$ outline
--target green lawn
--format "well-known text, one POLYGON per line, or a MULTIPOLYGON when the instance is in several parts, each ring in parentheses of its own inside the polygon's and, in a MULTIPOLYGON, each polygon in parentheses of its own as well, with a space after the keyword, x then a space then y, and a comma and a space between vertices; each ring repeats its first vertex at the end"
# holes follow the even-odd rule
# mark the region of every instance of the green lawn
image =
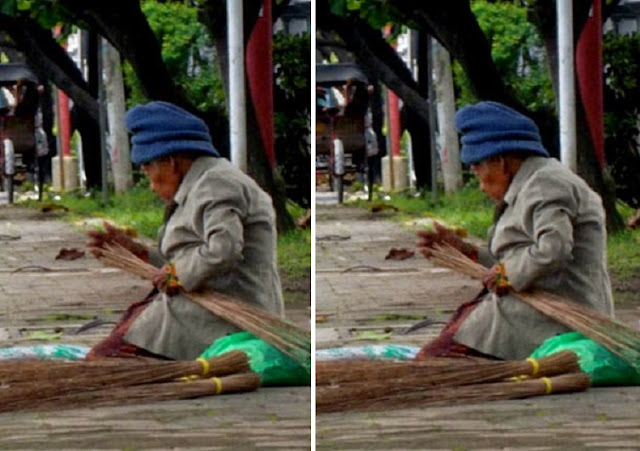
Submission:
MULTIPOLYGON (((100 193, 92 195, 66 194, 54 199, 45 199, 44 204, 51 203, 63 206, 68 209, 67 219, 73 222, 89 218, 102 218, 111 222, 137 230, 139 235, 155 239, 163 218, 164 210, 164 204, 154 193, 149 190, 146 181, 143 182, 122 195, 110 195, 107 203, 103 202, 100 193)), ((298 292, 300 286, 309 286, 311 267, 311 230, 294 230, 278 237, 278 254, 279 270, 281 274, 285 291, 285 299, 288 284, 296 286, 298 292)), ((291 204, 288 209, 294 217, 304 214, 303 210, 291 204)), ((39 208, 43 205, 34 201, 26 201, 24 205, 39 208)))
MULTIPOLYGON (((404 221, 410 218, 432 218, 439 219, 451 225, 465 229, 471 235, 482 239, 486 239, 486 233, 492 222, 494 205, 479 189, 475 180, 459 191, 450 195, 441 195, 438 202, 433 202, 430 193, 423 196, 410 194, 397 194, 383 200, 379 197, 375 202, 382 202, 398 208, 398 219, 404 221)), ((624 230, 615 234, 610 234, 608 238, 608 262, 611 275, 620 282, 633 278, 640 278, 640 230, 624 230)), ((620 202, 618 208, 621 214, 625 219, 632 214, 633 210, 620 202)), ((363 201, 358 201, 354 203, 368 209, 371 204, 363 201)))

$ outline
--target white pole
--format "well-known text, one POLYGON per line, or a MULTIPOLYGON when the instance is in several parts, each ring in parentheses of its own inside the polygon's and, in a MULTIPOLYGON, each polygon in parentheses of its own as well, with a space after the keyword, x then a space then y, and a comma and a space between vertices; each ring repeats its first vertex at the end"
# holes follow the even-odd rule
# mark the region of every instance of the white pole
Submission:
POLYGON ((575 101, 574 60, 572 0, 556 0, 557 12, 558 47, 559 89, 560 148, 561 162, 573 172, 577 171, 576 130, 575 101))
POLYGON ((231 159, 233 164, 245 173, 247 169, 247 154, 245 98, 244 53, 243 22, 243 0, 227 0, 228 51, 229 55, 229 112, 231 159))

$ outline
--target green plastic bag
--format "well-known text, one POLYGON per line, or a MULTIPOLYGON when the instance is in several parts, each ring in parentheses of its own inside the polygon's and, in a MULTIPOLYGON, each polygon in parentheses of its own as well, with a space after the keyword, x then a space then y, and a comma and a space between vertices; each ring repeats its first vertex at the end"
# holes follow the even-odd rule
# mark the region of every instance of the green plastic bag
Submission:
POLYGON ((552 337, 546 340, 532 353, 531 357, 537 359, 564 350, 573 351, 578 357, 580 366, 583 371, 589 374, 592 386, 635 385, 640 385, 640 373, 630 364, 614 354, 596 342, 585 337, 577 332, 570 332, 552 337))
POLYGON ((228 352, 236 350, 244 351, 248 356, 251 369, 260 375, 263 386, 277 386, 310 385, 311 379, 310 372, 303 366, 268 343, 247 332, 238 332, 218 339, 208 348, 204 351, 200 357, 209 358, 228 352))

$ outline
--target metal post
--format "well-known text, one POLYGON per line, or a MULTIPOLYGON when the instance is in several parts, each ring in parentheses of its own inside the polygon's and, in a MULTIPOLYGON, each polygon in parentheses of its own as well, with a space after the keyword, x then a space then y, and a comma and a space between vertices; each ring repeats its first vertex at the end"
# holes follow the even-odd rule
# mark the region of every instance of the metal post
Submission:
POLYGON ((431 158, 431 188, 433 201, 438 203, 437 174, 437 169, 438 157, 435 133, 436 133, 436 121, 435 121, 437 112, 436 108, 434 82, 433 77, 433 38, 429 37, 427 41, 428 48, 427 52, 428 60, 427 58, 428 84, 429 123, 430 144, 431 150, 430 154, 431 158))
POLYGON ((559 96, 560 142, 560 148, 561 162, 571 170, 576 173, 577 165, 575 99, 574 62, 573 27, 573 13, 572 0, 556 0, 558 39, 559 96))
POLYGON ((243 171, 247 171, 246 130, 245 91, 244 60, 243 15, 243 2, 236 0, 227 0, 228 53, 229 57, 229 100, 230 134, 231 160, 234 165, 243 171))
POLYGON ((103 74, 104 63, 103 60, 103 39, 98 37, 97 53, 98 67, 98 82, 99 124, 100 132, 101 154, 101 168, 102 190, 102 198, 105 203, 108 201, 107 168, 107 160, 108 156, 107 151, 107 141, 106 137, 107 129, 107 121, 105 99, 106 98, 103 74))

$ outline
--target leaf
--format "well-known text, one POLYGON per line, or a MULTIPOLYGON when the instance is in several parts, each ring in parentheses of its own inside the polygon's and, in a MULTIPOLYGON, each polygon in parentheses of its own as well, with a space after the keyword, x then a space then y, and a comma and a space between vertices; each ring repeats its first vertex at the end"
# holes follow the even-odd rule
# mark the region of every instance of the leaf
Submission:
POLYGON ((49 333, 44 331, 34 331, 26 333, 26 338, 34 340, 52 341, 60 339, 62 335, 62 332, 49 333))
POLYGON ((373 340, 378 341, 387 340, 392 337, 392 332, 383 332, 383 333, 372 331, 364 331, 356 333, 355 337, 360 340, 373 340))

